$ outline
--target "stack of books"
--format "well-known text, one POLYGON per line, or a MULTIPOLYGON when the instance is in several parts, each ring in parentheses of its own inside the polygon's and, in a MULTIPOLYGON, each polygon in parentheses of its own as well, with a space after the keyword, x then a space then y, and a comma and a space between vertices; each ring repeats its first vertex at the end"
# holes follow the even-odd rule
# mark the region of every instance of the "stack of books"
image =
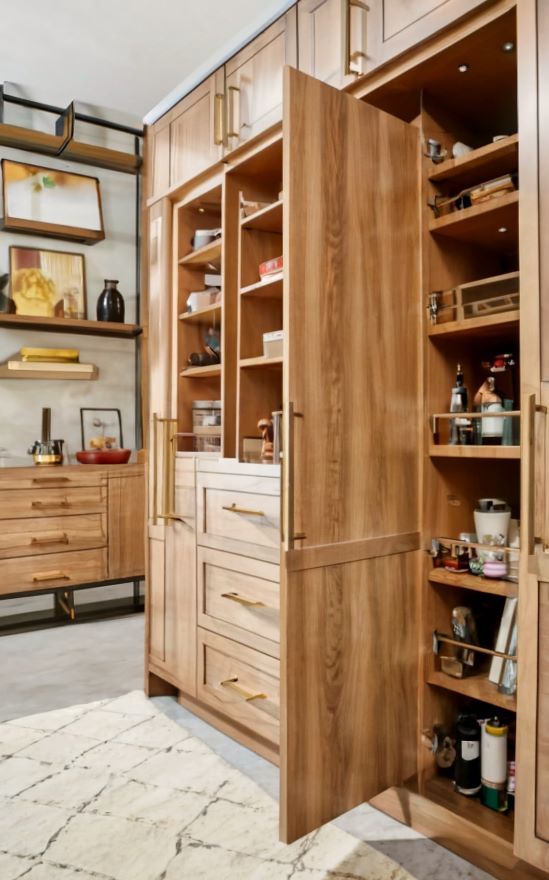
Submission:
POLYGON ((44 371, 53 372, 93 374, 97 371, 93 364, 79 362, 79 351, 75 349, 64 349, 36 348, 24 347, 11 359, 7 361, 7 367, 9 371, 31 373, 44 371))

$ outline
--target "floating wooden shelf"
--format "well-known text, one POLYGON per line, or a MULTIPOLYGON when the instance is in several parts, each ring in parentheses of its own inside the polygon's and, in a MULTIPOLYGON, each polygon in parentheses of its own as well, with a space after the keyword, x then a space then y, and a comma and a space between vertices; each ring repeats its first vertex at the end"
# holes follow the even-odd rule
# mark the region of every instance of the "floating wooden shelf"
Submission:
POLYGON ((429 231, 434 234, 448 236, 494 250, 505 250, 512 246, 515 250, 518 246, 518 206, 519 192, 512 192, 465 209, 456 211, 430 221, 429 226, 429 231), (505 228, 507 232, 499 232, 499 228, 505 228))
POLYGON ((448 159, 436 166, 429 176, 429 180, 436 183, 448 180, 452 180, 461 189, 473 184, 496 178, 502 175, 516 171, 518 167, 518 135, 514 134, 494 143, 490 143, 472 151, 461 157, 448 159))
POLYGON ((452 779, 440 776, 435 776, 422 782, 419 792, 430 801, 447 809, 459 816, 470 821, 473 825, 497 836, 512 845, 514 838, 514 816, 513 812, 505 814, 493 810, 483 805, 479 798, 466 797, 457 792, 452 779))
POLYGON ((206 324, 212 321, 219 321, 221 317, 221 311, 222 307, 220 303, 217 303, 192 312, 184 312, 179 315, 179 319, 183 322, 189 324, 206 324))
POLYGON ((282 199, 252 214, 240 220, 242 228, 271 232, 277 232, 282 233, 283 204, 282 199))
POLYGON ((239 364, 241 368, 267 368, 278 367, 283 364, 283 357, 268 358, 263 356, 261 357, 249 358, 240 360, 239 364))
POLYGON ((512 310, 506 312, 453 321, 434 325, 430 325, 427 332, 429 337, 441 337, 462 336, 490 338, 501 335, 501 331, 512 330, 518 331, 519 325, 519 310, 512 310))
POLYGON ((520 459, 521 450, 519 446, 497 446, 463 445, 430 445, 429 452, 430 457, 436 457, 478 459, 520 459))
POLYGON ((516 597, 518 590, 518 584, 509 581, 487 578, 466 573, 458 574, 443 568, 435 568, 430 571, 428 578, 429 582, 439 584, 453 588, 461 588, 494 595, 498 595, 506 597, 516 597))
POLYGON ((242 296, 251 297, 259 297, 269 299, 282 299, 283 293, 283 279, 279 277, 273 280, 260 281, 248 286, 241 288, 240 292, 242 296))
POLYGON ((48 332, 103 336, 122 338, 134 338, 142 333, 142 328, 134 324, 126 324, 115 322, 108 322, 63 318, 36 317, 14 314, 0 314, 0 327, 11 327, 21 329, 48 332))
POLYGON ((462 679, 453 678, 440 671, 431 671, 427 677, 427 684, 436 686, 462 695, 467 697, 494 705, 512 712, 516 712, 516 697, 499 693, 497 686, 488 680, 486 672, 474 674, 462 679))
POLYGON ((13 370, 8 368, 7 364, 0 364, 0 379, 39 380, 94 380, 98 378, 98 369, 94 365, 93 369, 87 372, 70 370, 48 370, 46 363, 41 370, 13 370))
POLYGON ((179 264, 183 266, 188 266, 194 268, 208 268, 210 264, 219 265, 221 260, 222 244, 221 237, 214 241, 199 248, 179 259, 179 264))
POLYGON ((221 376, 221 364, 215 364, 213 365, 194 367, 189 367, 180 372, 180 376, 184 378, 191 378, 212 377, 221 376))

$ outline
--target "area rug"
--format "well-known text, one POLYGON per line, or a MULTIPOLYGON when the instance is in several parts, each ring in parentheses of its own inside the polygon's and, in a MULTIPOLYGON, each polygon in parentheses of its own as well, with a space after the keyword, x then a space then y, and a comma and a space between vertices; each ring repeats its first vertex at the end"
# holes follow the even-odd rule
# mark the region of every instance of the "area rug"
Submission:
POLYGON ((0 724, 0 880, 171 880, 349 880, 411 880, 411 875, 390 859, 331 824, 286 847, 277 840, 278 805, 256 784, 165 715, 139 691, 121 697, 31 716, 0 724))

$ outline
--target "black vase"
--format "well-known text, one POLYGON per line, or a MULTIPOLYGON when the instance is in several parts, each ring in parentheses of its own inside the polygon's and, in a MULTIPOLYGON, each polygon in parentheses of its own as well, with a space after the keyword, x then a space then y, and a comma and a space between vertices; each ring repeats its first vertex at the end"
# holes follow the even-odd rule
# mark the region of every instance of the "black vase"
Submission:
POLYGON ((102 321, 117 322, 124 323, 125 307, 124 300, 122 295, 117 289, 118 280, 104 280, 105 286, 97 301, 97 320, 102 321))

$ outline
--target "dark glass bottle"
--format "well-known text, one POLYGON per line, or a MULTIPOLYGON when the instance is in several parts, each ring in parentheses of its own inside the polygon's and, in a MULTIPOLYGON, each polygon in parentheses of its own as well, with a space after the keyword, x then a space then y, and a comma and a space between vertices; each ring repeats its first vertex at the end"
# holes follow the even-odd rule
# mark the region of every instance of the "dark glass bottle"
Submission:
POLYGON ((117 288, 118 280, 104 280, 105 286, 97 301, 97 321, 124 322, 125 308, 124 300, 122 295, 117 288))

